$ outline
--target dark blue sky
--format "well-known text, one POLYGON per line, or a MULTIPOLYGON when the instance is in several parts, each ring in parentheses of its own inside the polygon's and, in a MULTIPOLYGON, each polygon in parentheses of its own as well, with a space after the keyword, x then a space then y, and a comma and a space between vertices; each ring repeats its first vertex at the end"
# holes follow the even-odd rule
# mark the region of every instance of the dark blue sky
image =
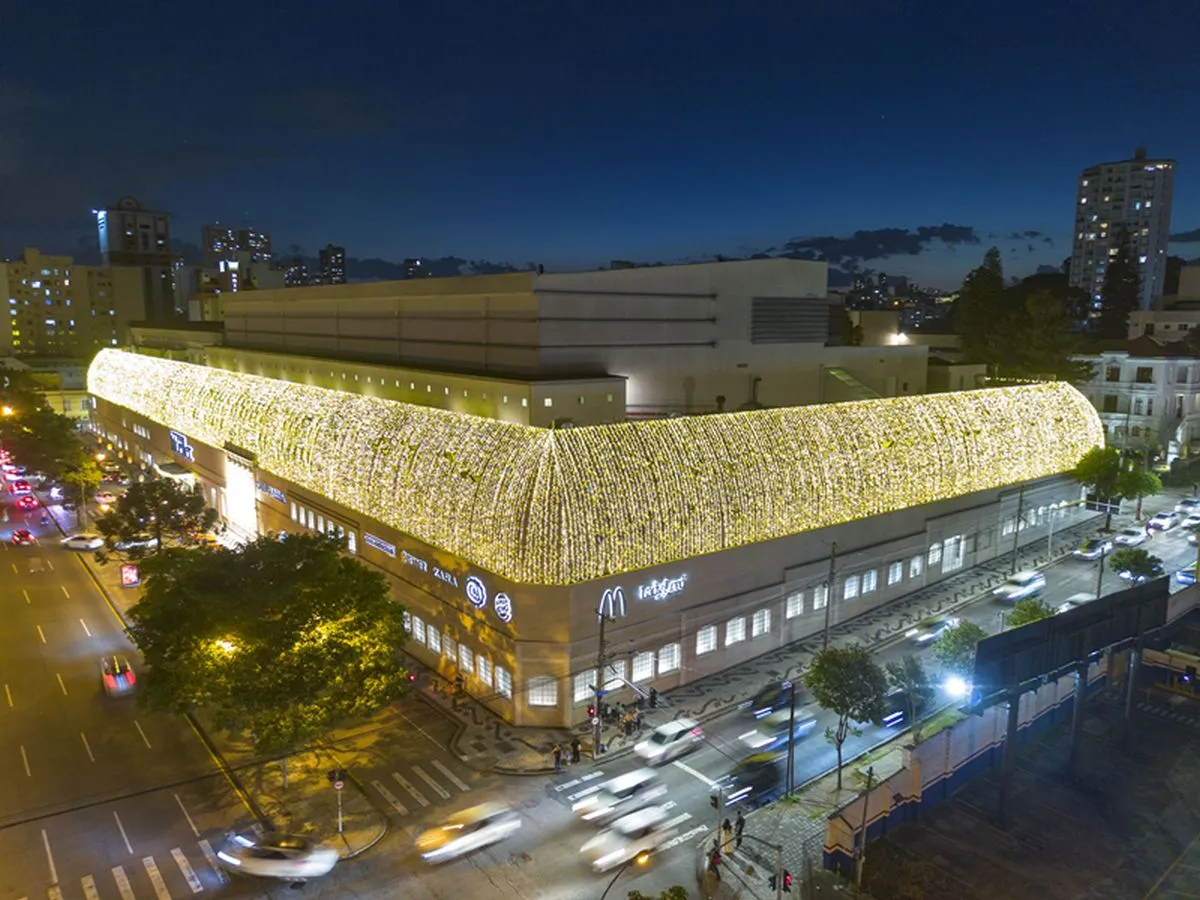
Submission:
MULTIPOLYGON (((14 253, 26 242, 67 251, 92 230, 89 209, 127 193, 172 213, 175 236, 197 242, 203 221, 251 222, 271 231, 277 248, 343 243, 351 257, 456 256, 561 267, 592 266, 616 258, 652 261, 781 248, 790 238, 849 237, 857 230, 930 227, 960 243, 890 234, 830 247, 859 255, 857 264, 952 287, 992 242, 1003 247, 1011 275, 1058 263, 1069 253, 1074 178, 1086 164, 1128 156, 1137 145, 1178 160, 1173 231, 1200 229, 1199 6, 1194 0, 1018 0, 1001 4, 912 0, 514 2, 437 0, 393 4, 67 3, 25 5, 0 62, 0 252, 14 253)), ((1200 244, 1180 244, 1172 251, 1200 257, 1200 244)))

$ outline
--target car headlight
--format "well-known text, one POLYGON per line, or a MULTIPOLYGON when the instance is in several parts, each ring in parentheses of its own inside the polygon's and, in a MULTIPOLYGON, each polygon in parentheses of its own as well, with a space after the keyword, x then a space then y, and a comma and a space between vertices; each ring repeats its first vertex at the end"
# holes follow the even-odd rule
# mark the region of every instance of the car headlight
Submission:
POLYGON ((914 628, 907 631, 905 636, 909 638, 915 637, 919 633, 918 629, 914 628))

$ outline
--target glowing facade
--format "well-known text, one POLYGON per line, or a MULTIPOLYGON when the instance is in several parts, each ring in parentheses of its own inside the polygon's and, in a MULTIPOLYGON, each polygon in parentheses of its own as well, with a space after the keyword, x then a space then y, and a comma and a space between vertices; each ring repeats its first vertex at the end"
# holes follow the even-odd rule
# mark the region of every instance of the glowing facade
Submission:
POLYGON ((88 390, 103 399, 213 446, 233 445, 253 453, 262 469, 517 583, 552 586, 577 584, 1061 473, 1104 439, 1099 418, 1086 398, 1067 384, 1048 384, 549 431, 446 411, 106 349, 89 369, 88 390))

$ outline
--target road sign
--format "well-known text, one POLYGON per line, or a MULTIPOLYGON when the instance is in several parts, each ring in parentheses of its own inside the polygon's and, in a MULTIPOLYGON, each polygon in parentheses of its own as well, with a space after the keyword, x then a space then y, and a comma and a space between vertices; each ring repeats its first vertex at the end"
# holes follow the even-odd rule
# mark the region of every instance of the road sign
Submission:
POLYGON ((333 786, 336 791, 342 791, 345 786, 345 782, 341 780, 336 780, 333 782, 333 786))
POLYGON ((591 721, 592 726, 596 726, 600 724, 600 720, 598 717, 594 717, 591 721))

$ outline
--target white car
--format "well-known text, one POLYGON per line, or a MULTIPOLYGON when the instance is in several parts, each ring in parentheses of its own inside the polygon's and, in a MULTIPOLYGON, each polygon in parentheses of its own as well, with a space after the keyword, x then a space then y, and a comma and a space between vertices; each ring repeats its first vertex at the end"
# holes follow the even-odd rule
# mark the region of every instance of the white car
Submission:
POLYGON ((301 881, 326 874, 333 869, 339 859, 337 850, 323 845, 310 837, 272 833, 260 836, 253 834, 231 834, 216 855, 218 859, 229 871, 249 875, 293 881, 301 881))
POLYGON ((100 492, 95 495, 95 499, 98 504, 107 505, 111 505, 118 498, 111 492, 103 491, 105 492, 100 492))
POLYGON ((611 827, 600 833, 583 845, 581 852, 597 872, 607 871, 635 859, 644 860, 675 834, 676 830, 668 819, 668 812, 661 807, 652 806, 631 813, 616 820, 611 827))
POLYGON ((601 824, 615 819, 633 810, 648 805, 666 793, 666 788, 655 772, 647 767, 615 777, 573 803, 572 810, 584 820, 601 824))
POLYGON ((689 752, 697 747, 701 741, 703 733, 697 722, 686 718, 679 718, 659 726, 644 740, 637 743, 634 748, 635 753, 651 765, 661 765, 689 752))
POLYGON ((147 549, 157 547, 158 539, 151 535, 146 535, 142 534, 129 539, 119 541, 115 544, 115 548, 119 551, 126 551, 134 549, 143 548, 147 549))
POLYGON ((479 805, 462 811, 451 816, 446 825, 425 831, 417 838, 416 845, 421 857, 427 862, 438 863, 450 860, 498 842, 508 837, 520 828, 522 823, 517 813, 504 804, 492 802, 479 805))
POLYGON ((1180 524, 1181 517, 1177 512, 1173 511, 1161 511, 1150 518, 1147 527, 1157 529, 1164 531, 1170 530, 1180 524))
POLYGON ((1125 546, 1136 546, 1144 543, 1147 538, 1146 529, 1135 526, 1122 529, 1114 535, 1113 540, 1114 544, 1125 546))
POLYGON ((1190 515, 1200 513, 1200 498, 1185 498, 1176 503, 1175 507, 1175 511, 1185 515, 1190 515))
POLYGON ((1105 538, 1089 538, 1082 541, 1073 553, 1074 558, 1091 561, 1097 559, 1112 552, 1113 546, 1112 542, 1105 538))
POLYGON ((60 542, 63 547, 70 550, 89 551, 100 549, 104 546, 104 538, 98 534, 90 533, 83 533, 70 536, 64 539, 60 542))
POLYGON ((1200 528, 1200 512, 1194 512, 1186 515, 1182 522, 1180 523, 1181 527, 1187 530, 1195 530, 1200 528))
POLYGON ((994 596, 999 599, 1014 602, 1040 594, 1046 585, 1045 575, 1036 570, 1024 570, 1011 575, 1005 582, 993 591, 994 596))
POLYGON ((1097 597, 1093 594, 1084 592, 1073 594, 1055 608, 1056 613, 1062 613, 1094 601, 1097 597))

